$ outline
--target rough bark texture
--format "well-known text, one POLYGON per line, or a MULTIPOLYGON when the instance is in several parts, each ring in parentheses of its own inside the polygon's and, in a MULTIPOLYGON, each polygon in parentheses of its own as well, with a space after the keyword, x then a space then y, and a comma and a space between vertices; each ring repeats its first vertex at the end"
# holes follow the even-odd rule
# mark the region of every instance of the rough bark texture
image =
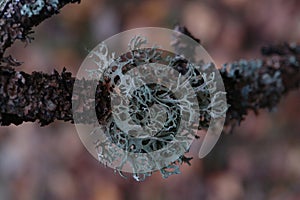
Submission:
POLYGON ((299 87, 300 83, 300 46, 292 44, 285 44, 283 45, 279 45, 264 47, 262 49, 262 54, 267 58, 248 61, 242 60, 229 64, 225 64, 221 72, 227 94, 227 101, 230 105, 226 117, 226 123, 232 125, 239 123, 243 120, 248 111, 253 110, 256 114, 259 109, 265 108, 272 110, 276 107, 283 95, 299 87))
MULTIPOLYGON (((0 97, 0 125, 19 124, 28 121, 32 122, 38 120, 41 125, 46 125, 56 120, 61 120, 73 122, 72 109, 72 95, 73 85, 75 80, 70 73, 65 70, 59 74, 56 70, 51 74, 45 74, 41 72, 35 72, 31 74, 16 71, 12 66, 19 65, 10 56, 3 57, 5 50, 17 39, 24 41, 30 40, 29 34, 32 32, 32 28, 54 14, 67 3, 76 2, 80 2, 75 0, 42 0, 33 2, 29 0, 9 1, 0 15, 0 97), (33 10, 30 6, 36 2, 44 2, 43 6, 38 9, 33 10), (24 10, 24 4, 29 5, 29 10, 24 10)), ((226 122, 229 126, 240 122, 250 109, 257 110, 263 108, 273 109, 279 101, 282 95, 298 87, 300 82, 300 46, 293 44, 283 44, 274 46, 262 47, 262 53, 266 58, 257 60, 247 61, 243 60, 224 65, 220 72, 223 78, 226 91, 227 91, 227 99, 230 106, 227 113, 226 122)), ((108 93, 104 85, 100 85, 96 93, 98 94, 96 101, 98 116, 103 117, 108 113, 109 108, 108 93)), ((85 81, 81 80, 82 96, 86 93, 91 91, 86 87, 85 81)), ((178 30, 192 37, 186 28, 177 26, 178 30)), ((80 105, 81 101, 79 97, 76 101, 76 106, 80 105)), ((89 120, 87 115, 82 121, 89 120)), ((197 42, 201 42, 198 39, 194 38, 197 42)))
POLYGON ((60 74, 56 71, 50 75, 39 72, 35 72, 30 75, 23 72, 16 72, 13 68, 3 67, 0 70, 0 91, 1 95, 0 104, 0 121, 1 125, 8 125, 12 123, 17 125, 23 122, 39 120, 42 126, 50 123, 55 119, 68 121, 72 120, 71 103, 72 91, 74 80, 71 76, 71 74, 64 71, 60 74))
MULTIPOLYGON (((28 121, 32 122, 38 120, 42 125, 46 125, 56 120, 61 120, 73 122, 72 111, 72 91, 75 78, 71 76, 70 72, 63 71, 59 74, 56 70, 51 74, 47 74, 40 72, 33 72, 31 75, 24 72, 19 72, 10 67, 0 67, 0 91, 1 95, 0 104, 0 121, 1 125, 18 124, 28 121)), ((282 95, 298 87, 300 82, 300 52, 290 52, 285 55, 277 56, 260 60, 246 61, 242 60, 234 63, 224 65, 220 72, 224 81, 225 88, 227 92, 227 99, 230 106, 227 115, 227 123, 240 122, 247 113, 249 109, 257 110, 263 108, 273 109, 279 101, 282 95), (261 65, 260 67, 253 69, 248 68, 251 65, 261 65)), ((97 111, 103 118, 109 109, 108 100, 108 93, 103 86, 98 88, 99 96, 96 98, 97 111)), ((85 83, 86 81, 82 80, 82 96, 89 96, 84 94, 90 92, 85 83)), ((76 99, 76 104, 80 104, 80 99, 76 99)), ((83 122, 89 119, 87 118, 82 120, 83 122)))

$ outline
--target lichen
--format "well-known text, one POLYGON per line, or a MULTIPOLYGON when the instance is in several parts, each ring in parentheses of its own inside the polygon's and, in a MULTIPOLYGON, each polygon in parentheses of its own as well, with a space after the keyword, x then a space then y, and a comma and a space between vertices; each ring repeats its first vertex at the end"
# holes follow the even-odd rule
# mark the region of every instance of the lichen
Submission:
POLYGON ((37 15, 46 7, 47 10, 49 11, 53 10, 57 10, 59 2, 58 0, 47 0, 49 1, 41 0, 36 0, 32 3, 27 3, 22 6, 20 11, 21 15, 25 15, 29 17, 32 17, 33 15, 37 15))
POLYGON ((31 17, 33 15, 38 15, 43 8, 45 4, 44 0, 37 0, 33 3, 29 4, 24 4, 22 7, 20 11, 21 15, 25 15, 29 17, 31 17))
MULTIPOLYGON (((170 157, 179 154, 179 158, 165 166, 163 164, 159 170, 164 178, 180 173, 179 165, 185 162, 189 164, 190 159, 183 155, 189 151, 188 140, 198 138, 197 131, 190 131, 185 132, 179 128, 183 114, 190 116, 189 120, 199 112, 198 124, 190 124, 190 126, 194 126, 194 130, 203 129, 207 129, 212 118, 224 117, 228 107, 221 107, 227 103, 221 100, 227 94, 217 91, 215 72, 208 71, 210 67, 214 67, 213 63, 208 63, 200 62, 196 65, 188 62, 182 57, 172 53, 163 51, 154 45, 152 48, 143 48, 143 45, 147 43, 146 39, 140 36, 135 36, 128 45, 128 53, 116 58, 114 53, 110 54, 105 44, 100 44, 98 48, 92 52, 90 58, 98 65, 98 69, 92 69, 86 70, 90 77, 98 77, 102 81, 107 82, 112 91, 111 95, 111 99, 117 99, 118 95, 114 97, 114 92, 118 94, 122 93, 126 100, 121 99, 111 115, 106 122, 104 131, 107 139, 95 141, 95 147, 98 153, 99 160, 104 163, 112 163, 117 160, 121 160, 116 168, 119 174, 123 176, 123 167, 127 164, 131 164, 134 179, 140 181, 151 175, 152 172, 142 172, 148 169, 156 169, 157 165, 162 165, 156 159, 158 158, 150 156, 142 160, 138 160, 132 157, 130 153, 150 154, 157 151, 162 150, 162 156, 170 157), (135 90, 137 83, 125 74, 135 69, 139 66, 153 63, 162 63, 180 72, 176 84, 172 90, 157 83, 148 84, 141 79, 138 80, 142 86, 135 90), (191 92, 187 92, 187 85, 191 85, 193 92, 196 96, 200 110, 195 110, 190 102, 190 98, 191 92), (164 150, 171 143, 180 143, 181 146, 164 150), (183 91, 181 97, 176 96, 172 91, 183 91), (221 106, 219 110, 213 109, 217 104, 221 106), (185 77, 184 81, 180 81, 181 77, 185 77), (120 149, 122 149, 126 153, 120 153, 120 149), (130 124, 130 119, 135 124, 130 124), (155 111, 154 105, 158 105, 155 111), (142 126, 142 130, 136 127, 142 126)), ((150 79, 157 76, 160 81, 171 77, 163 76, 164 68, 153 71, 141 68, 139 69, 144 71, 144 76, 150 79)))

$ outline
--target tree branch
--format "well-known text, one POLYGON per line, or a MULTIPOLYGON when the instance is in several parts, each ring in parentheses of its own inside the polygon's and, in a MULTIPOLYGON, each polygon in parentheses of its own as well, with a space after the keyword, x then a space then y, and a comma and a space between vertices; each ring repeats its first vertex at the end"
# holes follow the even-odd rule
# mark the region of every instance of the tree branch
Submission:
POLYGON ((286 44, 282 45, 268 46, 262 48, 262 54, 266 57, 263 59, 252 60, 250 61, 242 60, 225 65, 220 71, 222 76, 227 94, 227 100, 230 105, 226 117, 226 124, 234 125, 241 122, 247 114, 249 110, 253 110, 257 114, 258 110, 265 108, 272 110, 276 107, 283 95, 286 94, 292 90, 299 88, 300 84, 300 46, 293 44, 286 44), (280 55, 277 54, 281 51, 280 55))
MULTIPOLYGON (((59 9, 68 3, 80 1, 76 0, 38 0, 33 3, 29 0, 20 1, 16 0, 7 3, 0 17, 0 66, 0 93, 2 97, 0 99, 0 125, 19 124, 23 122, 28 122, 39 121, 41 125, 46 125, 56 120, 61 120, 73 122, 72 105, 72 96, 73 86, 75 79, 71 74, 64 69, 60 74, 56 71, 51 74, 47 74, 40 72, 34 72, 31 74, 16 71, 11 66, 19 65, 10 57, 3 57, 5 50, 12 45, 15 40, 30 41, 28 34, 32 33, 32 28, 54 14, 58 13, 59 9)), ((258 109, 266 108, 273 109, 278 103, 281 97, 288 92, 297 88, 300 84, 300 46, 293 44, 274 45, 273 46, 263 47, 262 52, 265 57, 261 59, 247 61, 242 60, 224 65, 220 70, 227 93, 227 99, 230 106, 227 112, 226 120, 226 124, 232 126, 242 120, 249 110, 254 110, 256 113, 258 109)), ((109 111, 109 93, 105 87, 101 83, 96 92, 96 107, 99 120, 107 115, 109 111)), ((84 94, 91 91, 87 87, 86 81, 82 80, 80 84, 82 88, 82 96, 90 96, 84 94)), ((192 36, 185 27, 176 26, 177 29, 193 38, 198 42, 200 41, 192 36)), ((82 101, 78 98, 74 103, 73 107, 80 107, 82 101)), ((83 122, 89 120, 89 116, 84 116, 83 122)))
MULTIPOLYGON (((291 49, 285 55, 268 57, 261 60, 254 60, 250 61, 242 60, 224 65, 220 72, 223 79, 227 95, 227 100, 230 105, 226 118, 226 123, 231 125, 242 120, 249 110, 256 110, 264 108, 273 109, 278 103, 281 97, 288 92, 297 88, 300 84, 300 52, 294 50, 300 46, 284 45, 281 50, 291 49)), ((72 109, 72 92, 75 79, 71 74, 64 69, 60 74, 56 71, 51 74, 47 74, 40 72, 33 72, 31 75, 24 72, 19 72, 10 67, 2 67, 0 70, 0 92, 2 96, 0 100, 0 121, 1 125, 18 124, 28 121, 32 122, 38 120, 42 125, 46 125, 56 120, 61 120, 73 122, 72 109)), ((100 117, 105 117, 109 109, 109 92, 100 86, 96 92, 100 94, 96 99, 97 111, 100 117)), ((85 93, 92 91, 87 86, 86 81, 82 80, 80 85, 82 86, 82 96, 92 96, 85 93)), ((75 101, 76 106, 80 105, 81 99, 75 101)), ((87 116, 81 121, 85 121, 90 118, 87 116)), ((272 49, 272 46, 264 48, 263 53, 266 48, 272 49)))

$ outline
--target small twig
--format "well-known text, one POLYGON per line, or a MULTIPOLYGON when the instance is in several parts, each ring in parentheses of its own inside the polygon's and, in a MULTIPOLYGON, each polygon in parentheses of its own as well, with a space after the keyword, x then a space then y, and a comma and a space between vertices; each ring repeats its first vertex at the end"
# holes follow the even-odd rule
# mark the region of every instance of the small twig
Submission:
POLYGON ((0 63, 6 61, 2 60, 5 50, 13 44, 16 40, 20 40, 24 42, 30 42, 33 38, 29 35, 33 33, 32 28, 53 15, 59 13, 59 10, 67 4, 69 3, 80 2, 80 0, 39 0, 35 1, 27 0, 9 0, 6 4, 3 10, 0 14, 0 63))

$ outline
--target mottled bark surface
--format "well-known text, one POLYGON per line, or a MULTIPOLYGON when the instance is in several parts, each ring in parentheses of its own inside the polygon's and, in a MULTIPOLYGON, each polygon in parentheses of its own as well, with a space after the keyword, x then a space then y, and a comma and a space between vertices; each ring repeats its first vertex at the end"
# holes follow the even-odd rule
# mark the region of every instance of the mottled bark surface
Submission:
MULTIPOLYGON (((32 122, 38 120, 42 125, 46 125, 56 120, 61 120, 73 122, 72 111, 72 91, 75 78, 70 75, 72 73, 64 71, 59 74, 56 70, 51 74, 47 74, 40 72, 33 72, 31 75, 24 72, 19 72, 10 67, 0 67, 0 91, 1 95, 0 104, 0 121, 1 125, 17 124, 28 121, 32 122)), ((230 106, 227 115, 227 123, 232 123, 241 121, 250 108, 256 110, 263 108, 267 108, 272 109, 277 105, 282 95, 298 87, 300 82, 300 57, 299 52, 294 52, 290 51, 285 55, 275 56, 261 60, 246 61, 242 60, 234 63, 227 64, 220 70, 224 83, 227 94, 227 99, 230 106), (262 65, 256 69, 248 68, 252 65, 262 65)), ((100 117, 105 117, 109 108, 108 93, 105 87, 100 86, 96 92, 98 93, 96 101, 97 106, 97 111, 100 117)), ((87 85, 92 85, 83 80, 80 83, 82 89, 81 97, 92 95, 85 95, 92 91, 87 85)), ((80 106, 81 98, 75 99, 76 107, 80 106)), ((89 117, 87 116, 82 122, 88 121, 89 117)))
MULTIPOLYGON (((0 125, 18 124, 29 121, 39 121, 41 125, 46 125, 56 120, 61 120, 73 122, 72 105, 72 92, 75 79, 71 74, 65 70, 60 73, 55 71, 51 74, 47 74, 40 72, 35 72, 31 74, 16 71, 13 67, 20 64, 9 56, 4 57, 5 50, 12 45, 15 40, 30 41, 31 37, 29 36, 32 32, 32 28, 54 14, 58 13, 59 9, 68 3, 79 2, 78 0, 61 0, 57 1, 49 0, 45 0, 43 5, 38 13, 32 12, 24 12, 24 4, 32 5, 35 1, 25 0, 21 1, 8 1, 4 9, 0 14, 0 92, 1 96, 0 101, 0 125)), ((248 61, 243 60, 224 65, 220 72, 222 76, 227 94, 227 99, 230 106, 227 113, 226 123, 232 125, 240 122, 250 109, 257 110, 263 108, 267 108, 272 109, 277 105, 282 95, 298 87, 300 80, 300 46, 293 44, 284 44, 282 45, 270 46, 262 48, 263 59, 248 61)), ((97 107, 97 113, 100 118, 105 117, 109 110, 109 100, 108 93, 105 87, 100 84, 98 88, 96 101, 97 107)), ((86 85, 84 79, 80 82, 82 89, 82 96, 91 91, 86 85)), ((177 26, 176 29, 192 37, 186 28, 177 26)), ((82 106, 79 96, 75 101, 74 106, 78 107, 82 106)), ((87 116, 82 122, 88 121, 89 117, 87 116)), ((201 42, 198 39, 194 38, 197 42, 201 42)))

